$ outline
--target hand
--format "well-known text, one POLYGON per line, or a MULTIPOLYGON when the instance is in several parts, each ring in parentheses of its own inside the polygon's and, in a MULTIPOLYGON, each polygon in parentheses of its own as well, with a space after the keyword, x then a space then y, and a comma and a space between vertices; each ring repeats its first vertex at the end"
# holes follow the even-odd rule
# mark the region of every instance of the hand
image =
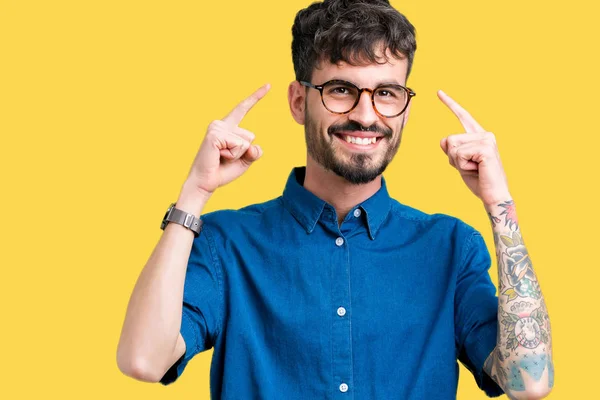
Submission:
POLYGON ((512 199, 509 192, 506 177, 500 159, 494 134, 484 130, 467 111, 440 89, 438 96, 443 103, 457 116, 467 133, 453 135, 443 138, 440 143, 441 148, 449 158, 450 164, 458 170, 465 183, 474 194, 482 200, 485 206, 494 205, 512 199))
POLYGON ((201 192, 210 195, 218 188, 234 180, 244 173, 254 161, 261 157, 262 149, 257 145, 251 145, 255 138, 253 133, 238 126, 248 111, 271 89, 268 83, 260 88, 240 103, 225 117, 221 120, 215 120, 209 124, 206 135, 194 160, 187 179, 186 184, 201 192))

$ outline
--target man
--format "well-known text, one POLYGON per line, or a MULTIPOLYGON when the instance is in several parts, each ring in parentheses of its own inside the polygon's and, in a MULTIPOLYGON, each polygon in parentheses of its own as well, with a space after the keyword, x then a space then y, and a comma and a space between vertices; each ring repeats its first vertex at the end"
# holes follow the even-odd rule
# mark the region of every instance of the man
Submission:
POLYGON ((413 26, 385 0, 325 0, 299 12, 294 23, 292 50, 296 80, 289 85, 288 98, 293 119, 305 126, 307 166, 293 169, 281 197, 235 211, 223 210, 200 216, 204 206, 215 190, 239 177, 262 153, 253 133, 238 127, 247 111, 269 91, 264 85, 221 120, 211 123, 175 205, 163 220, 163 234, 135 286, 127 312, 117 354, 119 367, 126 374, 140 380, 169 384, 178 378, 193 355, 214 347, 210 378, 213 399, 447 399, 456 397, 459 359, 473 374, 480 388, 491 397, 506 393, 510 398, 535 399, 547 396, 553 384, 550 326, 546 307, 523 240, 493 135, 485 131, 464 109, 441 91, 438 96, 459 118, 467 133, 443 138, 440 146, 472 192, 482 200, 492 222, 499 267, 500 297, 496 297, 488 272, 491 261, 481 234, 458 219, 442 214, 429 215, 390 199, 382 174, 398 150, 414 92, 406 87, 416 46, 413 26))

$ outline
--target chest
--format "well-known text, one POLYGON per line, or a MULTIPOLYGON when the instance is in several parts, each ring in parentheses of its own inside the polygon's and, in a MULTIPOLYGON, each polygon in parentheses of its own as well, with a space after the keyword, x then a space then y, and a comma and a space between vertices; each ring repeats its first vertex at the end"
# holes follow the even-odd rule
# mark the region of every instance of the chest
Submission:
POLYGON ((354 334, 372 340, 390 336, 401 338, 417 335, 444 315, 451 324, 453 308, 454 271, 449 262, 433 250, 430 242, 395 242, 391 240, 376 242, 369 239, 367 235, 343 236, 332 235, 318 240, 305 239, 279 246, 270 246, 268 251, 257 246, 246 248, 244 256, 230 260, 229 277, 230 310, 234 315, 243 316, 247 323, 256 327, 255 332, 282 337, 294 338, 300 348, 319 346, 319 340, 325 340, 332 335, 352 330, 354 334))

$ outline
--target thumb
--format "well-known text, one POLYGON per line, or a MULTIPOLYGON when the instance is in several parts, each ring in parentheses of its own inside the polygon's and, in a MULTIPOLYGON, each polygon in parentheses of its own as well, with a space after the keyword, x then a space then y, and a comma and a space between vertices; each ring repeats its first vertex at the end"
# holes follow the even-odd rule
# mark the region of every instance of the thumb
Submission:
POLYGON ((253 145, 249 147, 249 148, 242 157, 245 161, 249 162, 253 162, 257 160, 261 157, 263 153, 262 148, 258 145, 253 145))
POLYGON ((445 153, 447 154, 447 137, 443 137, 440 142, 440 146, 445 153))

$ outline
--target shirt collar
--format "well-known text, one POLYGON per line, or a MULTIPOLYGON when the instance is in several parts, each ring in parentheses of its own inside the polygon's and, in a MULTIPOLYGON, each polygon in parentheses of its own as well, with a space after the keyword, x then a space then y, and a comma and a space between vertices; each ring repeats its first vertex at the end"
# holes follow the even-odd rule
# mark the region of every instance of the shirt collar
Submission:
MULTIPOLYGON (((328 203, 318 197, 303 187, 304 180, 306 171, 306 167, 297 167, 292 170, 289 176, 282 196, 284 204, 295 218, 309 234, 312 233, 325 207, 328 203)), ((351 213, 360 207, 364 212, 370 238, 373 240, 376 234, 384 221, 387 217, 391 208, 391 199, 387 190, 387 186, 384 178, 382 176, 381 183, 381 187, 376 193, 366 200, 352 208, 351 213)))

